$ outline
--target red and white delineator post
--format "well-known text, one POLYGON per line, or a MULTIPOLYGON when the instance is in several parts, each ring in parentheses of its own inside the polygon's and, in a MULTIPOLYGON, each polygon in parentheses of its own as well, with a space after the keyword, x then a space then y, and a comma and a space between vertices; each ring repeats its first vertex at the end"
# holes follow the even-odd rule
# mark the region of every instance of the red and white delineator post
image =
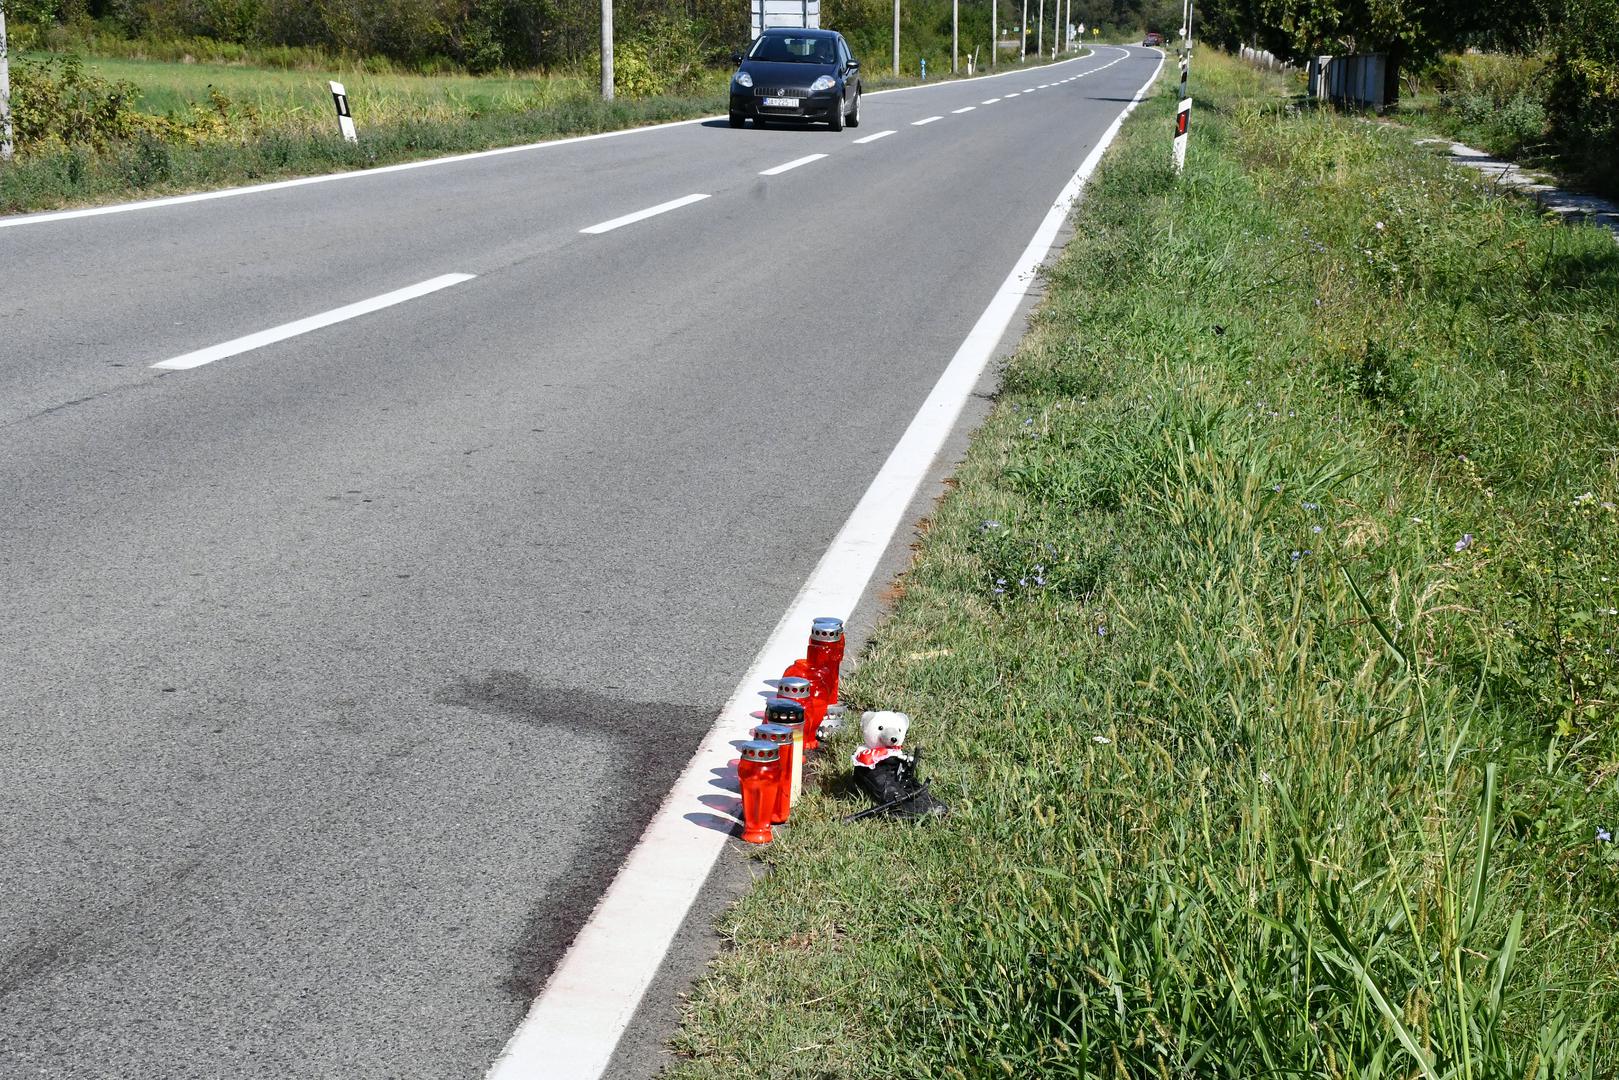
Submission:
POLYGON ((329 85, 334 101, 341 135, 348 142, 357 142, 357 132, 350 110, 345 88, 342 83, 330 80, 329 85))
POLYGON ((1192 45, 1191 36, 1192 0, 1185 0, 1183 7, 1183 23, 1181 29, 1183 39, 1180 61, 1180 92, 1175 124, 1175 134, 1173 142, 1173 159, 1175 172, 1179 175, 1184 171, 1191 106, 1188 84, 1192 45))

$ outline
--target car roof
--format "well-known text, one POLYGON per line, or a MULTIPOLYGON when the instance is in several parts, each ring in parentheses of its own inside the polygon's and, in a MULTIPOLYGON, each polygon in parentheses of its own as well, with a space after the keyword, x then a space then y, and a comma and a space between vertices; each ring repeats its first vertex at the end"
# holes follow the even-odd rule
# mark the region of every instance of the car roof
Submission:
POLYGON ((841 37, 836 31, 812 28, 780 27, 772 27, 763 30, 760 36, 775 36, 786 35, 814 37, 841 37))

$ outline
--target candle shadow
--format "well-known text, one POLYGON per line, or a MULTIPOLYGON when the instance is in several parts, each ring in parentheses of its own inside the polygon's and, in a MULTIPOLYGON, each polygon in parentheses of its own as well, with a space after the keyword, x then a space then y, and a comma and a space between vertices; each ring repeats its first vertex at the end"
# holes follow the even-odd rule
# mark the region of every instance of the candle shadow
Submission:
POLYGON ((702 827, 728 835, 739 835, 741 830, 737 822, 728 818, 723 818, 713 814, 696 812, 684 815, 684 819, 702 827))
POLYGON ((724 767, 711 770, 712 779, 711 785, 722 790, 736 794, 740 793, 739 781, 736 774, 735 761, 724 767))
POLYGON ((742 803, 739 797, 716 794, 705 794, 700 796, 698 801, 709 808, 727 815, 739 823, 743 819, 743 812, 742 803))

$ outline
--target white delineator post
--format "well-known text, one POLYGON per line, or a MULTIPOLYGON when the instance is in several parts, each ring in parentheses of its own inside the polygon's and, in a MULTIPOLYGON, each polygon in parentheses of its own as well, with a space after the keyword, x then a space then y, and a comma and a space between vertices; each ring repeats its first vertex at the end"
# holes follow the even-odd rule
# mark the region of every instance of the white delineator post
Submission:
POLYGON ((329 85, 334 101, 341 135, 348 142, 357 142, 357 132, 350 110, 348 99, 343 84, 332 80, 329 85))
POLYGON ((1174 167, 1177 174, 1183 173, 1186 156, 1191 106, 1188 85, 1192 45, 1191 38, 1192 0, 1186 0, 1183 9, 1183 23, 1182 28, 1183 44, 1180 62, 1180 93, 1176 118, 1173 154, 1174 167))
MULTIPOLYGON (((601 0, 601 96, 604 101, 611 101, 614 97, 613 13, 612 0, 601 0)), ((763 13, 761 8, 761 27, 763 23, 763 13)))
POLYGON ((8 47, 5 22, 4 5, 0 2, 0 160, 10 160, 14 153, 10 98, 8 47))

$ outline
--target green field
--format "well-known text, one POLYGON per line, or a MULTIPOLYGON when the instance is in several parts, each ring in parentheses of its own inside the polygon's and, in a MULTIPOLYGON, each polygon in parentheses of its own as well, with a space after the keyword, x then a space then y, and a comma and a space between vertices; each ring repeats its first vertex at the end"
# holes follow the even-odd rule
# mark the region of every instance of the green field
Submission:
POLYGON ((1166 167, 1175 94, 1169 78, 1130 120, 1091 186, 1030 333, 1007 366, 999 398, 899 586, 899 602, 843 685, 851 707, 906 710, 951 817, 929 825, 842 820, 862 805, 848 779, 849 733, 815 762, 806 798, 763 859, 769 871, 721 924, 731 945, 690 997, 673 1077, 845 1078, 1605 1078, 1619 1075, 1619 847, 1619 337, 1619 251, 1606 231, 1560 226, 1422 152, 1404 131, 1301 106, 1297 85, 1210 53, 1198 58, 1191 159, 1181 180, 1166 167))
MULTIPOLYGON (((343 82, 358 126, 391 123, 406 119, 421 121, 448 120, 548 108, 560 102, 595 96, 600 82, 593 76, 536 73, 477 76, 461 74, 373 74, 359 67, 326 71, 288 70, 240 65, 91 57, 84 62, 87 69, 107 79, 132 82, 139 90, 137 108, 151 114, 182 114, 194 106, 211 108, 213 92, 221 93, 235 108, 255 113, 265 124, 278 127, 334 127, 335 123, 328 80, 343 82)), ((706 81, 708 90, 717 94, 725 88, 725 73, 714 71, 706 81)), ((44 54, 31 54, 22 59, 42 59, 44 54)))

